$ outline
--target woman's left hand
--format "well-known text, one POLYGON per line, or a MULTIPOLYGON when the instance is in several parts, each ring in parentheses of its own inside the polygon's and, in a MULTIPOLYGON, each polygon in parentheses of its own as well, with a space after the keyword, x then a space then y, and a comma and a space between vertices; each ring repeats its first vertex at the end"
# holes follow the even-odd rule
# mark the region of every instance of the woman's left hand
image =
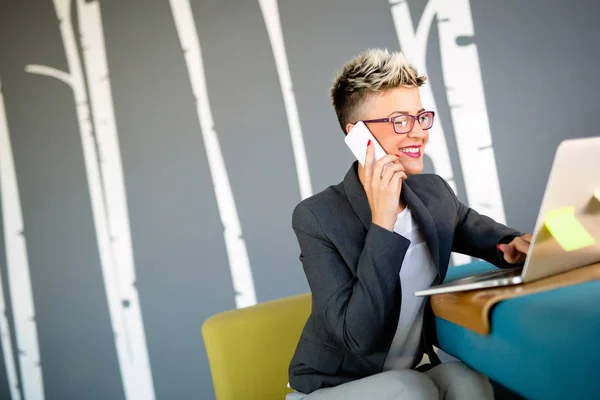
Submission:
POLYGON ((504 256, 505 261, 510 264, 517 264, 525 261, 530 245, 532 238, 531 234, 527 234, 514 238, 510 243, 506 244, 498 244, 497 246, 498 250, 502 252, 504 256))

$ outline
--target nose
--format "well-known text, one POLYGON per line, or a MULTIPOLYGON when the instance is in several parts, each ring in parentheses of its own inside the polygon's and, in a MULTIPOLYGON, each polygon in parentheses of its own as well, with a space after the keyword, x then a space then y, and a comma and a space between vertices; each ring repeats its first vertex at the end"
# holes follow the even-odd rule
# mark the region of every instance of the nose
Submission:
POLYGON ((412 130, 408 133, 408 137, 417 139, 425 137, 426 133, 425 131, 418 122, 415 122, 412 130))

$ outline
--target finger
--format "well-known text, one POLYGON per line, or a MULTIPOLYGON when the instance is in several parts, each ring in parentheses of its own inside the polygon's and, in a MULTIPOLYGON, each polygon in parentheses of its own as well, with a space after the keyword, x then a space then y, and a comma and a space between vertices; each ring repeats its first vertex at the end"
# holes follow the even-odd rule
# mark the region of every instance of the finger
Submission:
POLYGON ((402 184, 402 181, 408 177, 404 171, 397 171, 399 172, 395 172, 391 179, 388 187, 393 191, 399 195, 402 184))
POLYGON ((395 177, 398 172, 400 172, 404 173, 404 168, 401 164, 397 163, 392 163, 394 164, 389 164, 385 169, 381 178, 381 184, 385 186, 390 186, 392 178, 395 177))
POLYGON ((390 163, 383 165, 382 170, 382 175, 381 173, 382 178, 385 172, 388 167, 394 165, 394 164, 399 165, 400 170, 404 171, 405 170, 403 165, 398 158, 396 160, 390 163))
POLYGON ((384 175, 387 168, 388 167, 394 164, 392 163, 387 163, 389 164, 385 164, 382 168, 381 178, 383 178, 383 174, 384 175))
POLYGON ((504 257, 505 261, 511 264, 513 264, 517 262, 518 257, 518 253, 514 252, 508 252, 504 253, 504 257))
POLYGON ((515 257, 514 257, 509 261, 507 260, 508 262, 512 264, 521 263, 525 260, 526 256, 525 254, 521 253, 516 253, 515 257))
POLYGON ((374 147, 370 139, 367 144, 367 148, 366 152, 365 163, 364 170, 365 168, 365 176, 368 182, 371 180, 373 176, 374 158, 374 147))
POLYGON ((532 239, 532 235, 528 233, 524 235, 520 237, 520 238, 524 240, 528 243, 531 243, 532 239))
POLYGON ((499 250, 503 253, 505 261, 511 264, 519 263, 525 260, 526 258, 529 247, 529 244, 525 241, 518 238, 515 238, 511 243, 507 244, 501 244, 497 246, 499 250))
POLYGON ((372 178, 370 184, 372 188, 376 188, 380 187, 383 173, 387 166, 394 163, 398 156, 389 154, 379 160, 375 162, 373 169, 373 173, 372 178))
POLYGON ((508 257, 505 256, 505 259, 507 263, 511 264, 515 264, 520 262, 521 261, 521 257, 520 256, 508 257))
POLYGON ((399 156, 395 154, 387 154, 379 160, 374 164, 373 173, 373 178, 376 178, 377 176, 381 177, 382 174, 384 169, 387 164, 390 164, 397 160, 398 160, 399 156))
POLYGON ((508 261, 516 256, 516 252, 513 248, 513 247, 508 244, 501 244, 497 245, 498 250, 502 252, 504 256, 504 258, 508 261))
POLYGON ((517 238, 511 242, 511 243, 516 250, 517 251, 522 254, 527 254, 529 250, 530 244, 530 243, 521 238, 517 238))

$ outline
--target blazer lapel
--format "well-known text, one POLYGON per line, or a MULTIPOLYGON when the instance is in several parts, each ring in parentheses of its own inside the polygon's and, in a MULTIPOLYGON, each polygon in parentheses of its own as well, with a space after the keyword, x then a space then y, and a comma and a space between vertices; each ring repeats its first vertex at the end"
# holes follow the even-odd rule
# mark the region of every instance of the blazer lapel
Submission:
MULTIPOLYGON (((437 230, 432 217, 426 207, 406 181, 403 182, 401 195, 409 206, 424 236, 438 272, 440 276, 444 276, 440 270, 439 245, 437 230)), ((347 173, 343 182, 345 191, 349 201, 355 212, 363 224, 367 229, 370 227, 372 219, 371 213, 367 197, 361 182, 358 177, 357 170, 358 163, 356 160, 347 173)))
POLYGON ((371 225, 372 217, 367 197, 361 182, 360 182, 357 171, 358 161, 355 161, 345 176, 343 183, 345 192, 352 207, 365 227, 368 229, 371 225))
POLYGON ((437 270, 440 274, 440 276, 445 276, 440 269, 439 246, 439 241, 436 227, 432 217, 427 208, 405 180, 403 183, 401 195, 409 206, 425 238, 435 264, 437 270))

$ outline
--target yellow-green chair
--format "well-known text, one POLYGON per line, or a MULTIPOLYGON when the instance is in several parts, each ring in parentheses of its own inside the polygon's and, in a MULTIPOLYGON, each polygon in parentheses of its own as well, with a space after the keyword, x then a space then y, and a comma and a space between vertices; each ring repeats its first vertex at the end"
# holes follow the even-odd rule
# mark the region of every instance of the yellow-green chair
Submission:
POLYGON ((207 319, 202 326, 202 332, 207 353, 217 400, 284 400, 287 393, 291 391, 287 388, 288 378, 288 367, 300 335, 311 309, 311 294, 302 294, 282 299, 263 303, 251 307, 223 312, 207 319))

